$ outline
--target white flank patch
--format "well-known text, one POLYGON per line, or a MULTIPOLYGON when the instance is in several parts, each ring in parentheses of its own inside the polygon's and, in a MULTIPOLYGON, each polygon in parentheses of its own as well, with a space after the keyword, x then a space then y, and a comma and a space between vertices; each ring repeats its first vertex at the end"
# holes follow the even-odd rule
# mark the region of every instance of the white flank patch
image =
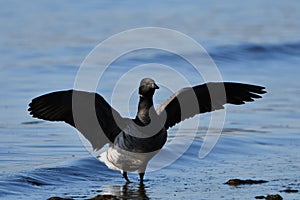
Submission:
POLYGON ((119 148, 109 147, 109 149, 105 152, 104 152, 100 155, 99 160, 104 163, 108 166, 108 168, 115 170, 122 171, 130 172, 137 171, 140 173, 145 172, 146 167, 148 162, 154 155, 158 153, 158 151, 156 151, 148 153, 136 153, 123 150, 119 148))

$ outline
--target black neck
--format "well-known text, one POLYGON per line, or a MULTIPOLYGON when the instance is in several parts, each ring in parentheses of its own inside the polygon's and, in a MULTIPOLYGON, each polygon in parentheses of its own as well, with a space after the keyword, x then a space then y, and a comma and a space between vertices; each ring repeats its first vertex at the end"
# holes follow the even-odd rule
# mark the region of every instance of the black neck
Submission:
POLYGON ((150 119, 149 110, 151 109, 149 108, 154 109, 153 106, 153 101, 152 97, 153 96, 149 97, 140 96, 140 100, 139 100, 137 116, 136 118, 145 125, 149 124, 151 120, 150 119))

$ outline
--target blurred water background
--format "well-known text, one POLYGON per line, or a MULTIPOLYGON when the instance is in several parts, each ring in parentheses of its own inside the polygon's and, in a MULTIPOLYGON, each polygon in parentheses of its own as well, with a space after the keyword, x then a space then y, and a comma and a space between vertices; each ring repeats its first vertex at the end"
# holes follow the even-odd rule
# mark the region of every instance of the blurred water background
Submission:
MULTIPOLYGON (((55 196, 78 199, 87 199, 98 195, 109 194, 118 198, 135 199, 252 199, 256 196, 278 193, 286 199, 300 199, 299 193, 285 193, 280 191, 289 188, 300 190, 300 80, 300 1, 236 1, 145 1, 47 1, 22 1, 12 0, 0 2, 0 141, 0 199, 45 199, 55 196), (136 173, 128 175, 137 183, 126 185, 118 172, 112 171, 89 154, 82 144, 75 130, 65 124, 44 122, 31 118, 27 112, 28 104, 33 97, 52 91, 72 88, 79 66, 90 51, 99 43, 112 35, 128 29, 148 26, 163 27, 173 29, 186 34, 201 44, 213 58, 225 81, 246 82, 266 86, 268 92, 262 99, 244 106, 228 106, 224 130, 222 135, 212 152, 202 160, 197 157, 207 123, 202 123, 194 141, 186 153, 177 161, 164 169, 146 174, 145 187, 138 186, 136 173), (261 185, 249 185, 234 187, 222 184, 231 178, 252 179, 263 179, 269 182, 261 185)), ((175 56, 152 52, 150 58, 147 53, 125 56, 116 64, 115 73, 120 73, 123 66, 128 66, 151 62, 165 63, 180 71, 185 65, 179 66, 175 56)), ((112 86, 108 83, 100 85, 97 91, 109 99, 112 86)), ((158 91, 155 97, 156 104, 161 103, 168 97, 158 91)), ((166 74, 165 78, 174 83, 174 79, 166 74)), ((131 107, 136 110, 134 100, 131 107)), ((208 117, 204 116, 202 121, 206 122, 208 117)), ((193 72, 188 72, 192 78, 193 72)))

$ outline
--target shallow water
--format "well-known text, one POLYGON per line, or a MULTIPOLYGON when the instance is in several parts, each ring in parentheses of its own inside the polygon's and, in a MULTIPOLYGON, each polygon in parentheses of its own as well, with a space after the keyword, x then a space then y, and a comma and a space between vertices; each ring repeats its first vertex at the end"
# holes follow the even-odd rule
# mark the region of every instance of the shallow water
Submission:
MULTIPOLYGON (((299 119, 300 115, 299 88, 300 41, 299 2, 294 0, 288 3, 251 1, 251 3, 234 1, 234 7, 220 2, 214 4, 209 1, 183 3, 175 2, 178 6, 170 7, 168 3, 149 2, 143 5, 136 2, 129 3, 91 2, 70 3, 66 1, 47 1, 43 4, 37 1, 11 1, 0 7, 0 55, 0 83, 1 87, 0 100, 0 199, 45 199, 55 196, 78 199, 86 199, 106 194, 128 199, 252 199, 256 196, 278 193, 286 199, 300 199, 299 193, 285 193, 279 191, 289 188, 300 190, 300 130, 299 119), (259 84, 267 87, 268 93, 261 99, 243 106, 228 106, 223 134, 210 154, 202 160, 197 157, 211 115, 206 114, 200 117, 200 127, 192 144, 182 157, 169 166, 157 171, 147 173, 144 188, 138 184, 137 174, 128 174, 133 183, 126 186, 119 172, 111 171, 88 153, 74 129, 65 124, 44 122, 31 118, 27 112, 28 104, 32 98, 47 92, 65 89, 73 87, 76 74, 83 59, 97 44, 111 35, 127 29, 145 26, 157 26, 171 28, 185 33, 203 45, 216 63, 224 80, 259 84), (269 182, 258 185, 227 186, 223 183, 232 178, 251 179, 262 179, 269 182)), ((98 86, 97 91, 109 100, 114 86, 114 81, 132 66, 154 62, 170 65, 176 70, 190 77, 192 83, 199 83, 187 64, 174 55, 159 51, 145 51, 135 54, 124 56, 116 61, 107 74, 110 81, 98 86)), ((170 95, 165 89, 156 93, 155 100, 158 105, 170 95)), ((134 94, 129 106, 131 110, 129 115, 135 115, 137 98, 134 94)), ((174 83, 174 79, 161 71, 167 81, 174 83)), ((170 142, 176 131, 176 127, 170 131, 170 142)), ((163 151, 172 154, 172 150, 167 147, 163 151)), ((189 134, 188 128, 184 133, 189 134)), ((182 146, 179 142, 178 149, 182 146)))

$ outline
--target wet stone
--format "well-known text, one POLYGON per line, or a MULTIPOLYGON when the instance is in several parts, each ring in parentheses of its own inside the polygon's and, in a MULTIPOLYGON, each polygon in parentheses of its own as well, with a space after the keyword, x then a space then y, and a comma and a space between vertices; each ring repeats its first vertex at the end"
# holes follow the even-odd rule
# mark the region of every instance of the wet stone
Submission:
POLYGON ((278 194, 274 194, 276 195, 267 195, 266 200, 282 200, 283 198, 278 194))
POLYGON ((269 181, 261 180, 256 180, 248 179, 244 180, 238 179, 232 179, 228 180, 225 184, 226 184, 234 186, 240 185, 251 184, 260 184, 268 182, 269 181))
POLYGON ((278 194, 274 194, 276 195, 267 195, 266 197, 264 196, 256 196, 255 199, 259 199, 274 200, 282 200, 283 198, 278 194))

